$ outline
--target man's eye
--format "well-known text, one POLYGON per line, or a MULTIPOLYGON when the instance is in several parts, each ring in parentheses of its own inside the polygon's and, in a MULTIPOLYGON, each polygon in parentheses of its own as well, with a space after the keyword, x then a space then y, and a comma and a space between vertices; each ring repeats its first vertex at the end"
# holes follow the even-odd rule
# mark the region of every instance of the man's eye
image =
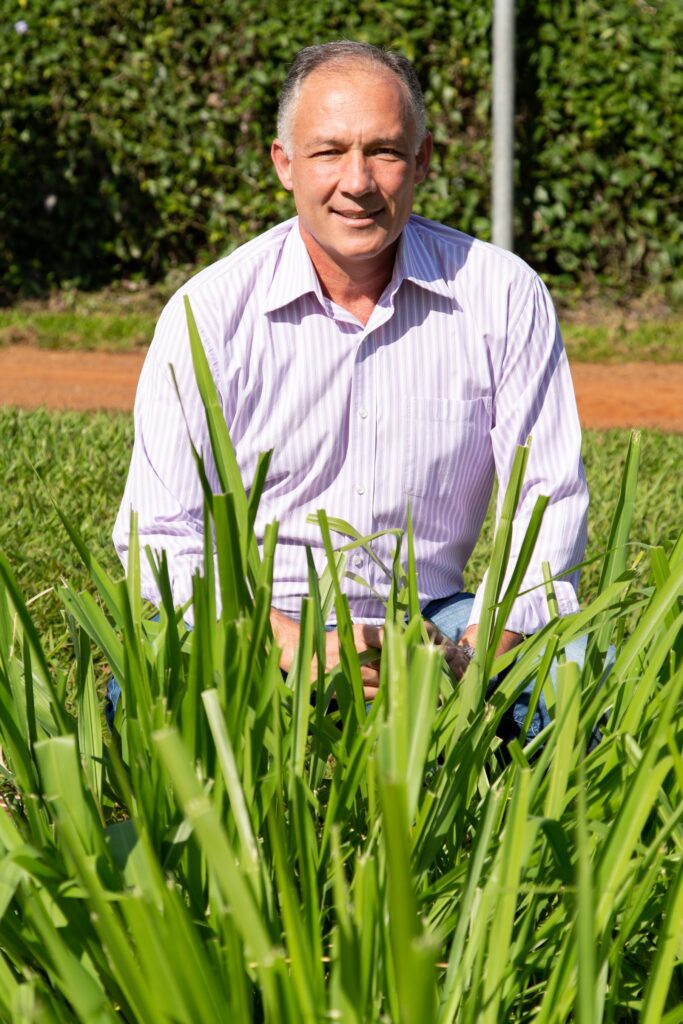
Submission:
POLYGON ((375 152, 379 155, 390 156, 395 158, 399 158, 403 155, 399 150, 389 147, 379 147, 375 152))

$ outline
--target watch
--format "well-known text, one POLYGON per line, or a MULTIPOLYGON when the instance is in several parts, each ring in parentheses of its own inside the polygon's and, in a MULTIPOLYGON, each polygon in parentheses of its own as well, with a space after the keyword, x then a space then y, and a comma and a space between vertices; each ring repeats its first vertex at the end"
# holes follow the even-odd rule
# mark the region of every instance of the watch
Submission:
POLYGON ((475 656, 476 652, 474 647, 470 643, 466 641, 460 641, 455 645, 461 650, 462 650, 468 659, 468 661, 472 661, 475 656))

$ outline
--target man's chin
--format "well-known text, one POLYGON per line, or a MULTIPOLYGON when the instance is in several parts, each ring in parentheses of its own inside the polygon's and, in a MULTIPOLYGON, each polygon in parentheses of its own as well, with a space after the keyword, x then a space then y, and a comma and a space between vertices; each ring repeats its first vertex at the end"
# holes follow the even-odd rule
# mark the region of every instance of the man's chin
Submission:
POLYGON ((330 234, 314 233, 303 226, 301 232, 305 244, 315 264, 317 255, 323 256, 342 269, 357 267, 384 260, 393 261, 398 240, 393 238, 384 227, 376 224, 366 229, 338 230, 330 234))
POLYGON ((361 231, 356 231, 350 235, 346 234, 334 240, 330 246, 326 247, 329 255, 333 258, 337 257, 342 260, 361 261, 377 259, 388 250, 392 249, 394 242, 386 231, 374 226, 374 228, 361 231))

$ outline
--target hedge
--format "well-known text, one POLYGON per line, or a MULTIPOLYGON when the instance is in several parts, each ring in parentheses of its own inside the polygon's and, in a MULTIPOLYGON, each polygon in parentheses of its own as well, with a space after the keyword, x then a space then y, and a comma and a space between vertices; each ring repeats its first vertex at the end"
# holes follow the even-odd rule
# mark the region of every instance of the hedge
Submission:
MULTIPOLYGON (((279 85, 296 50, 309 43, 347 36, 401 49, 414 61, 425 90, 436 147, 433 170, 419 193, 418 211, 485 238, 489 233, 491 5, 454 0, 447 4, 408 0, 322 0, 310 6, 283 0, 183 3, 172 0, 88 0, 21 0, 4 4, 5 20, 0 29, 0 278, 4 297, 65 283, 89 288, 121 276, 161 277, 173 264, 207 262, 291 213, 291 200, 278 186, 268 158, 279 85)), ((629 285, 670 280, 683 259, 680 211, 683 140, 683 10, 678 0, 617 0, 606 6, 596 0, 575 3, 522 0, 517 6, 517 249, 545 274, 629 285)))

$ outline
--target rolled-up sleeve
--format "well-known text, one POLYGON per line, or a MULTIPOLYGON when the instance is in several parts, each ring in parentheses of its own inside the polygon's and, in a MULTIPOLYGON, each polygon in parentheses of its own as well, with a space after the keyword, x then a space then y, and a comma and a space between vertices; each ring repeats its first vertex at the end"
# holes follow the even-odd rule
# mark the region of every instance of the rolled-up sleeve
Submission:
MULTIPOLYGON (((530 452, 522 491, 514 519, 513 538, 506 582, 516 561, 536 499, 545 494, 549 499, 532 560, 521 587, 522 594, 514 603, 505 628, 526 635, 539 630, 550 618, 543 582, 542 562, 547 561, 554 577, 582 561, 585 548, 588 494, 581 456, 581 434, 569 367, 551 299, 539 278, 531 274, 526 287, 511 297, 507 338, 496 382, 493 426, 491 440, 499 486, 497 508, 498 520, 517 447, 531 438, 530 452)), ((568 614, 578 610, 577 588, 579 573, 575 571, 554 582, 560 614, 568 614)), ((485 578, 476 593, 470 623, 478 623, 484 598, 485 578)))

